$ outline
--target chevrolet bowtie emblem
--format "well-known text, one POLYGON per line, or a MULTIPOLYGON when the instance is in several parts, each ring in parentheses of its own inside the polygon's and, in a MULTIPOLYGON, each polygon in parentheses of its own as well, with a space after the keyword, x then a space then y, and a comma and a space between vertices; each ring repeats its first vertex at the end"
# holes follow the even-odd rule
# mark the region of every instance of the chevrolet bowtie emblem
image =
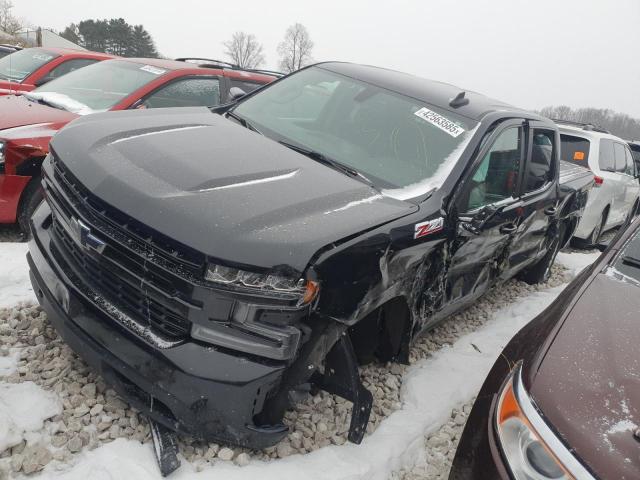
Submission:
POLYGON ((69 223, 70 231, 74 240, 80 245, 85 248, 93 250, 100 254, 102 254, 106 246, 105 242, 101 240, 91 233, 91 229, 81 219, 71 218, 69 223))

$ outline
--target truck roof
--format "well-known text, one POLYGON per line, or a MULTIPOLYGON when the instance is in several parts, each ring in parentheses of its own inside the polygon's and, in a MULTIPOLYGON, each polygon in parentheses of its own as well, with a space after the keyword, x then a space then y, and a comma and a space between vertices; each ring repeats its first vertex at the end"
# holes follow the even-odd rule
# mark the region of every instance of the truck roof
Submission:
POLYGON ((318 67, 360 80, 441 108, 446 110, 453 111, 468 118, 479 121, 487 114, 498 111, 526 112, 526 117, 534 118, 546 122, 550 122, 547 118, 475 92, 442 82, 426 79, 409 74, 389 69, 366 65, 342 62, 326 62, 315 65, 318 67), (465 92, 465 98, 469 100, 468 104, 455 108, 449 105, 452 99, 462 92, 465 92))

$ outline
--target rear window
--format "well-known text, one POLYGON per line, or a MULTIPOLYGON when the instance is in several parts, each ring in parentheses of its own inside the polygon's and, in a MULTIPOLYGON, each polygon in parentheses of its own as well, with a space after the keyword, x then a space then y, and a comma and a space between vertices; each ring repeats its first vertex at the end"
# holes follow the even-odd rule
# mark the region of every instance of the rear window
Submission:
POLYGON ((579 165, 588 168, 588 162, 590 147, 590 140, 583 138, 569 135, 561 134, 561 159, 565 161, 579 165))
POLYGON ((60 55, 37 48, 30 48, 15 52, 0 59, 0 80, 4 80, 20 82, 44 65, 60 55))

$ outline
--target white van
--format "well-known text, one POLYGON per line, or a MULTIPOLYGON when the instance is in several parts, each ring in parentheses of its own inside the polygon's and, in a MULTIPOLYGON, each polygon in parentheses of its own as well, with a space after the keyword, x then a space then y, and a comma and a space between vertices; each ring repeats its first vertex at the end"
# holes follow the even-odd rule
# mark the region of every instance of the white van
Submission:
POLYGON ((595 187, 590 191, 587 204, 574 236, 578 240, 587 245, 595 245, 606 230, 624 224, 638 212, 640 192, 640 183, 631 151, 624 140, 592 125, 568 123, 556 121, 559 125, 561 136, 561 159, 590 169, 595 177, 595 187))

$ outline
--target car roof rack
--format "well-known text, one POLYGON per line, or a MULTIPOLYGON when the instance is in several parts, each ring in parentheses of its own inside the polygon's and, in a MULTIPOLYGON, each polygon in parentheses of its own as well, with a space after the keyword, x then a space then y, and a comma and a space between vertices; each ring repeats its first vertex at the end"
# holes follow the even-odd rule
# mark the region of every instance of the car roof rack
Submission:
POLYGON ((225 68, 231 68, 236 69, 240 68, 239 66, 230 62, 214 59, 198 57, 181 57, 174 60, 191 63, 195 63, 202 66, 219 66, 225 68))
POLYGON ((284 73, 280 72, 263 69, 253 69, 243 68, 236 64, 230 62, 214 59, 198 57, 183 57, 174 59, 177 61, 192 63, 196 64, 201 67, 208 68, 225 68, 235 70, 275 76, 279 77, 284 76, 284 73))
POLYGON ((610 134, 611 132, 603 128, 593 124, 574 121, 562 119, 558 119, 552 118, 552 121, 558 124, 574 126, 579 127, 587 131, 594 131, 596 132, 610 134))

